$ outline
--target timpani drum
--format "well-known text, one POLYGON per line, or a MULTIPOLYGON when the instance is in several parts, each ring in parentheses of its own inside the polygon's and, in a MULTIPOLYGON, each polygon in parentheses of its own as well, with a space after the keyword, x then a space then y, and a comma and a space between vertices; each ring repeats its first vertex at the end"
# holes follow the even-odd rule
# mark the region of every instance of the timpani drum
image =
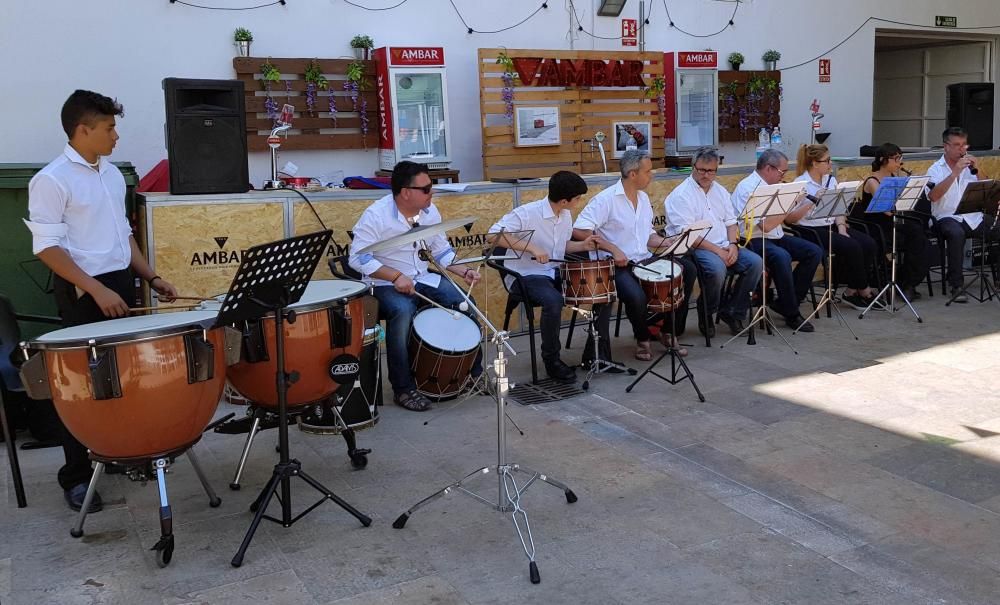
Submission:
POLYGON ((563 296, 566 305, 587 305, 609 303, 616 299, 615 266, 613 259, 565 262, 561 267, 563 296))
POLYGON ((414 317, 409 339, 409 351, 412 371, 417 390, 427 396, 440 399, 457 396, 469 378, 476 358, 480 350, 481 331, 479 325, 471 318, 461 312, 432 307, 419 311, 414 317))
POLYGON ((182 452, 197 442, 216 410, 224 387, 226 374, 226 337, 223 329, 211 329, 217 313, 200 311, 187 311, 117 319, 71 327, 44 334, 24 346, 27 360, 21 370, 32 390, 45 389, 38 376, 47 376, 48 392, 61 419, 72 435, 91 451, 95 460, 124 462, 159 458, 182 452), (44 363, 44 374, 39 374, 37 363, 44 363))
POLYGON ((633 271, 647 297, 647 309, 652 312, 670 312, 684 303, 683 279, 682 275, 683 267, 679 264, 666 259, 659 259, 647 264, 642 264, 633 271))
MULTIPOLYGON (((300 379, 289 385, 287 400, 288 406, 300 406, 318 402, 330 396, 341 386, 332 373, 336 365, 351 357, 356 364, 362 350, 365 312, 363 299, 369 288, 363 282, 351 280, 321 280, 309 282, 299 301, 289 306, 288 311, 296 311, 295 323, 285 323, 285 364, 287 371, 297 371, 300 379)), ((276 386, 277 364, 274 356, 276 343, 273 313, 264 317, 240 323, 237 327, 243 333, 240 362, 229 368, 228 376, 233 388, 260 407, 276 408, 278 403, 276 386)))

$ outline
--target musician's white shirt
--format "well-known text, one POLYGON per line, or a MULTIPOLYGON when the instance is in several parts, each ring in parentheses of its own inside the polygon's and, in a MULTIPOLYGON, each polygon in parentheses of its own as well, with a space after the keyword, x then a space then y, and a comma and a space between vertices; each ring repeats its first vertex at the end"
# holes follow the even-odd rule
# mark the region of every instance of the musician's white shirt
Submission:
POLYGON ((688 177, 668 194, 664 202, 667 225, 667 234, 671 236, 676 235, 699 222, 707 220, 711 224, 711 228, 704 236, 705 241, 724 248, 729 247, 728 227, 737 223, 728 191, 720 184, 714 181, 707 194, 693 177, 688 177))
MULTIPOLYGON (((398 209, 391 193, 378 200, 366 209, 353 228, 354 236, 350 246, 349 265, 362 274, 365 282, 377 286, 392 286, 391 282, 370 277, 373 273, 383 266, 388 266, 401 272, 414 281, 433 287, 438 287, 441 277, 428 271, 429 263, 419 258, 420 245, 407 244, 362 255, 357 252, 374 243, 383 241, 410 231, 411 225, 398 209)), ((437 234, 424 240, 431 253, 440 265, 446 267, 455 259, 455 253, 444 234, 437 234)), ((436 205, 432 204, 420 213, 417 223, 422 226, 437 224, 443 221, 436 205)))
POLYGON ((652 256, 647 247, 650 235, 656 234, 653 228, 653 212, 648 195, 643 191, 637 191, 637 203, 635 209, 625 194, 623 184, 620 179, 614 186, 605 189, 594 196, 577 217, 573 227, 579 229, 592 231, 620 249, 629 260, 637 262, 652 256))
MULTIPOLYGON (((533 230, 530 240, 532 247, 543 249, 552 259, 564 259, 567 242, 572 238, 573 221, 570 211, 564 208, 556 215, 547 197, 518 207, 504 216, 490 228, 489 233, 497 233, 502 229, 506 232, 515 232, 533 230)), ((543 264, 529 258, 528 254, 508 250, 507 256, 510 260, 504 261, 507 268, 523 275, 541 275, 554 278, 558 264, 554 262, 543 264), (523 258, 513 258, 519 255, 523 258)), ((528 234, 511 234, 511 239, 515 241, 528 234)))
MULTIPOLYGON (((833 189, 837 187, 838 183, 836 178, 831 175, 823 177, 823 184, 819 183, 812 179, 808 172, 804 172, 795 179, 795 181, 804 181, 806 184, 806 193, 811 196, 818 197, 817 193, 822 189, 833 189)), ((812 219, 806 218, 799 220, 797 224, 810 227, 822 227, 830 225, 836 221, 836 217, 813 218, 812 219)))
MULTIPOLYGON (((960 173, 956 180, 938 201, 930 203, 932 215, 938 220, 949 217, 965 221, 971 229, 976 229, 983 220, 983 212, 978 212, 962 214, 955 214, 968 183, 978 181, 978 176, 972 174, 967 166, 960 173)), ((951 176, 952 170, 948 165, 943 155, 939 160, 930 166, 926 174, 931 182, 939 183, 951 176)))
MULTIPOLYGON (((731 196, 731 201, 735 214, 739 217, 743 212, 750 197, 757 188, 766 184, 756 170, 738 183, 731 196)), ((783 229, 780 222, 775 228, 763 234, 763 237, 770 239, 780 239, 783 235, 783 229)), ((759 228, 761 221, 756 220, 752 237, 761 237, 761 229, 759 228)), ((741 233, 743 231, 741 223, 741 233)))

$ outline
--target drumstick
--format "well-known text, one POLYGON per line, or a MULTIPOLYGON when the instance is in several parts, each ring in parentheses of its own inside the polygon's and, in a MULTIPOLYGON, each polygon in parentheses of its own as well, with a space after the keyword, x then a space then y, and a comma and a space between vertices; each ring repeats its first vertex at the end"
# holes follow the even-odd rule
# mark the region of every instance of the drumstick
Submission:
POLYGON ((414 291, 414 295, 424 300, 432 305, 441 309, 451 314, 454 319, 458 319, 460 314, 456 311, 443 306, 435 301, 423 295, 416 291, 414 291))
POLYGON ((154 294, 154 297, 158 299, 171 300, 186 300, 202 302, 202 301, 213 300, 212 298, 199 297, 191 296, 175 296, 171 297, 166 295, 160 295, 154 294))
POLYGON ((190 309, 198 307, 200 305, 160 305, 162 306, 135 307, 127 309, 129 314, 152 311, 158 311, 172 309, 190 309))

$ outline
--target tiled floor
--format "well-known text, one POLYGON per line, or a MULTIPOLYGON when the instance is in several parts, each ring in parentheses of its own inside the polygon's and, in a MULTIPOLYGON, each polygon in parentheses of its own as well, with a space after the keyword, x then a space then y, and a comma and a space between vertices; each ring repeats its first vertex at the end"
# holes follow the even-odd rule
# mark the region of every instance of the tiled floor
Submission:
MULTIPOLYGON (((291 432, 293 452, 307 471, 375 520, 368 529, 329 502, 289 529, 265 522, 238 570, 229 563, 251 519, 247 507, 272 472, 276 431, 264 432, 251 454, 241 492, 227 489, 244 437, 209 434, 196 448, 224 504, 211 509, 188 463, 181 457, 168 477, 177 544, 172 565, 159 570, 149 550, 159 536, 156 487, 113 476, 101 481, 106 510, 89 518, 83 540, 68 536, 72 518, 53 477, 62 457, 58 450, 21 452, 30 507, 17 510, 7 464, 0 465, 0 604, 153 603, 389 604, 402 603, 653 603, 842 604, 995 603, 1000 601, 1000 455, 1000 303, 952 305, 937 297, 917 303, 926 323, 878 312, 861 321, 844 311, 861 340, 856 342, 832 320, 818 320, 816 333, 789 336, 799 355, 764 334, 752 348, 741 342, 710 351, 689 331, 690 365, 708 401, 700 404, 688 384, 671 386, 651 376, 626 395, 627 376, 600 376, 586 394, 568 400, 508 410, 524 435, 509 429, 509 458, 568 483, 580 500, 569 505, 560 491, 537 481, 522 497, 537 548, 541 585, 528 582, 528 565, 509 517, 454 492, 416 512, 402 531, 391 528, 392 520, 418 500, 480 466, 496 463, 496 423, 494 402, 482 397, 422 415, 387 405, 377 427, 359 434, 359 446, 373 448, 366 470, 352 470, 342 438, 291 432)), ((314 501, 315 493, 298 480, 293 483, 293 503, 298 510, 314 501)), ((482 497, 497 499, 497 477, 491 473, 477 479, 482 497)), ((614 340, 616 355, 634 367, 628 338, 614 340)), ((529 375, 526 354, 510 364, 515 380, 529 375)), ((580 344, 564 356, 576 362, 580 344)), ((218 414, 240 409, 223 404, 218 414)))

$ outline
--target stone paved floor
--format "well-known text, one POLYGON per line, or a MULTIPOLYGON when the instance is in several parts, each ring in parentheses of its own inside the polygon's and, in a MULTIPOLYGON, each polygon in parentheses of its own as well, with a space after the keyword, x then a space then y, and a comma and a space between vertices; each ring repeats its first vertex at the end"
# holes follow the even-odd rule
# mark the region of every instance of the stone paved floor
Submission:
MULTIPOLYGON (((416 512, 403 531, 391 528, 392 519, 425 495, 481 465, 495 462, 495 407, 485 397, 433 414, 416 414, 388 405, 377 428, 359 434, 361 445, 374 449, 366 470, 351 470, 342 439, 291 432, 293 452, 314 476, 375 519, 368 529, 327 502, 291 529, 263 524, 241 569, 228 564, 250 520, 247 505, 271 474, 275 431, 265 433, 252 453, 242 492, 227 490, 243 437, 210 434, 196 447, 211 480, 224 499, 221 508, 210 508, 186 460, 180 458, 168 478, 178 543, 171 566, 159 570, 148 550, 158 538, 156 488, 115 476, 102 480, 106 510, 89 518, 83 540, 68 536, 72 519, 53 478, 62 455, 54 450, 22 452, 30 507, 17 510, 7 464, 0 465, 0 604, 143 603, 177 605, 190 603, 349 604, 611 603, 842 604, 995 603, 1000 601, 1000 371, 1000 304, 944 307, 937 297, 917 303, 927 320, 921 325, 905 314, 848 319, 862 339, 856 342, 832 320, 820 320, 815 334, 789 336, 801 354, 794 355, 774 337, 758 336, 758 345, 709 350, 692 335, 689 361, 708 400, 700 404, 687 384, 672 386, 650 377, 626 395, 624 376, 601 376, 582 397, 530 407, 511 404, 509 413, 526 434, 509 431, 510 459, 544 471, 572 486, 580 500, 569 506, 559 490, 537 483, 523 497, 535 540, 542 584, 533 585, 510 519, 454 492, 416 512)), ((314 493, 296 481, 292 491, 297 507, 311 501, 314 493)), ((480 483, 483 496, 496 498, 497 485, 489 474, 480 483)), ((512 362, 513 377, 527 376, 527 355, 512 362)), ((625 338, 615 340, 616 355, 627 360, 631 346, 625 338)), ((566 357, 577 360, 579 344, 566 357)))

